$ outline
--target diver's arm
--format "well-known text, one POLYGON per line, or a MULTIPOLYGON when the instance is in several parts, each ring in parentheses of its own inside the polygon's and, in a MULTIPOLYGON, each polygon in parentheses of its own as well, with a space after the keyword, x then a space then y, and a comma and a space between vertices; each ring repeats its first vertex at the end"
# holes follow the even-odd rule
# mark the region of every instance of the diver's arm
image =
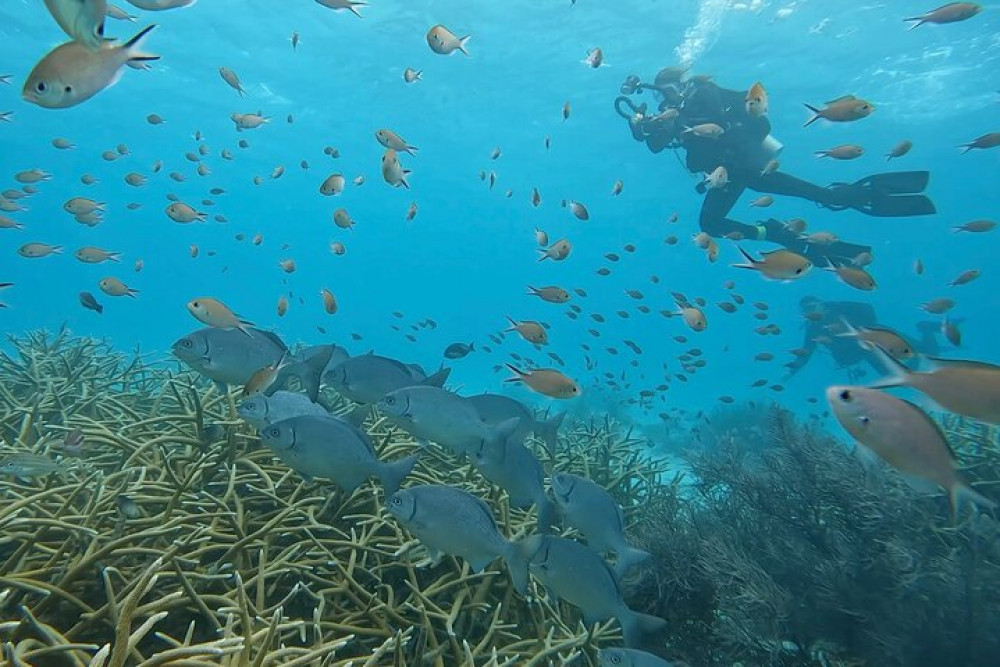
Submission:
POLYGON ((796 358, 784 366, 789 369, 788 377, 793 376, 806 366, 814 353, 818 345, 816 339, 819 327, 815 327, 814 323, 807 322, 805 327, 804 338, 802 345, 797 352, 796 358))

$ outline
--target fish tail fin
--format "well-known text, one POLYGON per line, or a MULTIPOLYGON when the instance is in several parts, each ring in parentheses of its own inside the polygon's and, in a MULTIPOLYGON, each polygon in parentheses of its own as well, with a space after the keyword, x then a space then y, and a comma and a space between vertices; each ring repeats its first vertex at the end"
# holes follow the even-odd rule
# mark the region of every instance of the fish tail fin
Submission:
POLYGON ((924 17, 911 17, 909 18, 904 18, 903 21, 908 22, 912 21, 916 22, 909 26, 908 30, 912 30, 916 28, 925 23, 924 17))
POLYGON ((961 154, 965 154, 972 150, 973 146, 972 144, 964 144, 958 147, 964 149, 961 154))
POLYGON ((555 415, 549 418, 536 423, 535 431, 536 435, 544 441, 546 445, 546 449, 550 456, 554 456, 558 448, 558 431, 567 413, 563 412, 555 415))
POLYGON ((616 549, 616 563, 614 569, 616 575, 620 578, 624 577, 630 569, 651 557, 650 553, 641 549, 629 546, 623 546, 620 548, 616 549))
POLYGON ((558 517, 558 513, 555 505, 547 496, 543 496, 537 503, 537 510, 538 514, 537 521, 537 528, 539 532, 543 534, 551 532, 557 521, 558 517))
POLYGON ((467 43, 471 36, 472 35, 467 35, 459 38, 459 43, 457 49, 466 56, 469 57, 469 54, 465 47, 467 43))
POLYGON ((419 460, 419 454, 414 454, 400 460, 381 465, 378 472, 378 476, 383 486, 385 498, 390 498, 399 488, 404 480, 410 473, 419 460))
POLYGON ((813 123, 821 117, 821 113, 819 109, 804 102, 804 106, 808 108, 814 115, 802 126, 807 127, 813 123))
POLYGON ((142 30, 122 45, 122 48, 128 56, 128 60, 133 61, 152 61, 160 59, 160 56, 156 55, 142 53, 139 49, 141 43, 157 25, 153 24, 142 30))
POLYGON ((516 382, 523 381, 525 374, 514 366, 510 364, 505 364, 506 367, 515 374, 515 377, 509 378, 504 382, 516 382))
POLYGON ((530 541, 527 543, 523 540, 518 542, 509 542, 504 557, 515 591, 523 595, 527 593, 529 580, 529 558, 528 547, 530 541))
POLYGON ((448 368, 441 368, 440 370, 427 377, 420 383, 424 385, 429 386, 443 387, 448 378, 452 369, 448 368))
POLYGON ((661 630, 666 627, 667 623, 664 619, 654 616, 639 613, 623 606, 623 610, 617 617, 621 626, 625 645, 629 647, 641 646, 645 637, 661 630))
POLYGON ((731 267, 735 268, 756 269, 756 262, 741 246, 737 246, 737 248, 742 255, 747 260, 748 264, 732 264, 731 267))
POLYGON ((318 399, 321 377, 332 355, 333 349, 326 349, 315 354, 305 361, 301 362, 297 365, 296 373, 303 388, 306 392, 310 400, 315 403, 318 399))
POLYGON ((912 371, 896 359, 878 344, 872 343, 871 348, 881 363, 888 370, 888 375, 877 381, 869 385, 869 387, 878 389, 902 386, 908 385, 912 371))
POLYGON ((992 511, 998 507, 998 503, 990 499, 979 493, 961 481, 956 481, 949 490, 948 499, 953 523, 957 523, 958 515, 963 505, 970 504, 975 508, 983 508, 992 511))

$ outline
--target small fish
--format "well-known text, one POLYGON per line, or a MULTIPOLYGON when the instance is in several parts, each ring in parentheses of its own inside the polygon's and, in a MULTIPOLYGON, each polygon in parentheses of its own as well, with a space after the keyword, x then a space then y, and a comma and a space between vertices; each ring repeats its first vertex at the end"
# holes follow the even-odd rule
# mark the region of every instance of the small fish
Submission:
MULTIPOLYGON (((259 113, 248 113, 244 114, 233 112, 230 117, 239 132, 246 130, 256 129, 270 122, 270 117, 266 117, 259 113)), ((241 140, 240 148, 248 148, 241 140)))
POLYGON ((537 208, 540 204, 542 200, 539 192, 537 188, 533 188, 532 191, 531 202, 533 206, 537 208))
POLYGON ((45 0, 45 4, 50 13, 65 33, 91 51, 96 51, 102 48, 104 43, 104 21, 109 12, 106 0, 45 0))
POLYGON ((445 554, 462 558, 474 572, 479 573, 497 558, 502 558, 506 564, 515 590, 523 595, 528 589, 528 566, 520 544, 511 543, 500 534, 490 507, 482 500, 463 490, 443 485, 419 485, 398 491, 388 498, 387 510, 427 548, 432 558, 437 561, 445 554))
MULTIPOLYGON (((241 394, 242 399, 266 393, 276 381, 279 375, 291 362, 287 351, 274 363, 260 368, 251 375, 244 387, 241 394)), ((252 334, 246 332, 248 336, 252 338, 252 334)))
POLYGON ((996 508, 997 503, 974 491, 961 480, 952 454, 943 431, 928 415, 915 405, 873 388, 842 386, 832 386, 826 389, 826 397, 837 420, 862 448, 873 453, 904 474, 930 481, 947 490, 952 517, 956 518, 962 504, 968 502, 990 509, 996 508))
POLYGON ((142 41, 156 26, 152 24, 124 43, 104 43, 96 50, 92 51, 78 42, 69 42, 57 47, 47 54, 33 69, 26 80, 22 93, 23 100, 45 108, 60 109, 72 107, 90 99, 119 80, 125 65, 129 63, 142 63, 159 59, 159 56, 142 53, 139 49, 142 41))
POLYGON ((24 480, 30 480, 44 478, 53 473, 63 475, 64 471, 61 464, 45 456, 31 453, 15 453, 3 456, 0 460, 0 475, 12 476, 24 480))
POLYGON ((327 314, 335 314, 338 310, 338 304, 334 295, 330 290, 323 288, 320 292, 323 304, 324 310, 327 314))
POLYGON ((808 126, 821 118, 833 122, 849 122, 862 119, 870 115, 876 109, 871 103, 865 100, 857 98, 853 95, 846 95, 828 102, 822 110, 805 103, 805 106, 814 114, 804 125, 808 126))
POLYGON ((442 55, 451 55, 455 50, 459 51, 466 56, 470 56, 465 46, 470 38, 470 35, 458 37, 444 26, 439 24, 432 27, 426 35, 426 41, 433 52, 442 55))
POLYGON ((116 496, 116 506, 121 516, 126 519, 136 519, 141 518, 142 512, 135 500, 126 494, 121 493, 116 496))
POLYGON ((542 261, 546 259, 551 259, 555 261, 563 261, 570 255, 572 248, 570 242, 566 239, 562 239, 557 241, 547 248, 538 250, 541 254, 538 261, 542 261))
POLYGON ((551 485, 556 503, 566 523, 582 533, 588 545, 600 553, 615 552, 615 571, 619 577, 623 576, 634 566, 649 558, 650 553, 629 545, 625 537, 624 518, 620 507, 605 489, 587 478, 573 474, 561 472, 551 475, 551 485))
POLYGON ((509 364, 505 364, 516 376, 506 382, 521 382, 538 393, 557 399, 570 399, 581 395, 582 391, 576 382, 556 369, 535 369, 524 372, 509 364))
POLYGON ((359 18, 363 18, 358 9, 358 8, 367 6, 367 2, 359 0, 316 0, 317 3, 325 7, 338 11, 344 9, 346 9, 359 18))
POLYGON ((617 180, 613 185, 611 192, 611 196, 618 196, 622 193, 624 185, 622 180, 617 180))
POLYGON ((22 245, 18 250, 18 254, 23 257, 28 258, 40 258, 55 254, 60 254, 63 246, 54 246, 39 242, 32 242, 22 245))
POLYGON ((397 151, 391 148, 386 150, 382 158, 381 165, 381 173, 385 182, 393 187, 397 188, 401 186, 407 189, 410 187, 406 178, 412 171, 403 168, 398 158, 397 151))
POLYGON ((964 148, 963 154, 975 149, 988 149, 1000 146, 1000 132, 993 132, 981 136, 970 142, 959 147, 964 148))
POLYGON ((661 630, 667 624, 665 620, 633 611, 623 601, 621 587, 615 574, 599 554, 588 546, 571 539, 546 535, 532 535, 522 540, 522 545, 530 554, 529 569, 543 584, 546 590, 580 609, 586 626, 615 617, 620 623, 625 645, 632 646, 640 644, 645 636, 661 630))
POLYGON ((562 108, 562 117, 563 121, 567 120, 571 114, 571 105, 569 101, 566 101, 562 108))
POLYGON ((852 160, 860 157, 865 153, 864 148, 858 145, 849 144, 840 145, 830 149, 814 151, 814 154, 819 157, 830 157, 839 160, 852 160))
POLYGON ((421 80, 422 76, 422 70, 418 70, 408 67, 403 70, 403 77, 404 81, 408 84, 421 80))
POLYGON ((540 246, 544 246, 548 245, 549 240, 548 235, 546 232, 536 227, 534 231, 535 235, 535 239, 536 243, 540 246))
POLYGON ((703 183, 706 189, 711 190, 724 188, 728 183, 728 173, 725 167, 720 165, 710 173, 706 173, 703 183))
POLYGON ((528 285, 528 294, 539 297, 542 300, 551 303, 558 303, 556 304, 566 303, 571 299, 570 294, 565 289, 555 286, 548 286, 537 288, 528 285))
POLYGON ((594 48, 588 51, 586 58, 581 62, 594 69, 601 67, 603 63, 603 53, 602 49, 598 47, 599 48, 594 48))
POLYGON ((886 155, 887 161, 891 161, 892 159, 899 158, 909 153, 913 146, 913 142, 909 140, 900 140, 886 155))
POLYGON ((294 53, 297 49, 297 47, 300 41, 300 36, 297 31, 293 31, 290 37, 290 42, 294 53))
POLYGON ((346 185, 346 179, 341 173, 333 173, 326 178, 321 184, 318 191, 325 196, 334 196, 339 195, 343 192, 346 185))
POLYGON ((236 72, 229 68, 223 66, 219 68, 219 73, 222 79, 232 88, 238 92, 241 98, 245 95, 246 92, 242 86, 239 77, 236 72))
POLYGON ((405 152, 414 156, 418 148, 409 144, 397 134, 390 130, 382 128, 376 131, 375 136, 378 142, 384 147, 399 152, 405 152))
POLYGON ((537 322, 529 320, 518 322, 509 317, 506 319, 511 323, 511 327, 505 331, 515 331, 525 340, 536 345, 548 345, 548 336, 546 330, 537 322))
POLYGON ((238 329, 248 336, 253 336, 246 327, 254 324, 240 318, 230 308, 220 301, 211 297, 199 297, 188 302, 186 308, 199 321, 211 327, 224 328, 234 328, 238 329))
POLYGON ((862 268, 847 266, 832 266, 825 269, 826 270, 835 273, 840 280, 846 284, 856 289, 864 291, 871 291, 877 288, 877 284, 874 278, 866 271, 862 268))
POLYGON ((74 253, 75 258, 81 262, 91 264, 95 264, 102 263, 106 261, 120 261, 120 253, 109 251, 93 246, 83 246, 74 253))
POLYGON ((953 227, 953 231, 957 233, 958 232, 983 233, 991 231, 996 227, 997 223, 989 220, 976 220, 953 227))
POLYGON ((140 291, 129 287, 116 277, 106 277, 99 281, 98 286, 105 294, 115 297, 128 296, 134 298, 140 291))
POLYGON ((444 357, 453 360, 462 359, 475 350, 474 343, 465 344, 460 342, 449 344, 444 351, 444 357))
POLYGON ((337 208, 333 214, 333 219, 334 223, 338 228, 350 230, 356 223, 356 221, 352 219, 348 211, 343 208, 337 208))
POLYGON ((94 296, 94 295, 87 291, 79 292, 79 300, 81 305, 86 309, 91 310, 99 314, 102 314, 104 309, 103 305, 98 302, 94 296))
POLYGON ((767 93, 761 82, 755 82, 748 91, 745 98, 745 107, 748 114, 754 117, 761 117, 767 115, 769 102, 767 93))
POLYGON ((955 347, 960 347, 962 342, 962 335, 957 323, 950 320, 946 316, 943 320, 941 326, 942 335, 955 347))
POLYGON ((930 11, 920 16, 905 18, 904 22, 916 22, 909 28, 912 30, 926 23, 943 24, 964 21, 977 15, 983 9, 979 4, 970 2, 952 2, 930 11))
POLYGON ((186 203, 180 202, 174 202, 166 207, 165 212, 168 217, 175 222, 182 224, 194 222, 206 222, 208 213, 198 211, 186 203))
POLYGON ((952 309, 957 304, 953 299, 942 297, 926 302, 919 307, 926 312, 933 314, 942 314, 952 309))
POLYGON ((416 216, 418 211, 418 207, 416 202, 412 202, 408 208, 404 218, 407 223, 413 221, 416 216))
POLYGON ((741 248, 737 247, 749 263, 745 264, 734 264, 733 267, 751 269, 759 272, 766 278, 779 281, 789 281, 801 278, 812 268, 812 263, 805 257, 789 250, 783 249, 762 253, 762 259, 755 260, 741 248))
POLYGON ((726 131, 719 125, 712 123, 705 123, 685 128, 682 134, 690 133, 697 137, 702 138, 716 139, 722 136, 726 131))
POLYGON ((979 278, 981 274, 980 270, 976 269, 972 269, 961 272, 955 279, 948 283, 948 286, 952 287, 965 285, 979 278))
POLYGON ((573 215, 578 219, 582 221, 586 221, 589 220, 589 212, 584 204, 570 200, 564 200, 560 203, 564 208, 568 208, 573 215))
POLYGON ((774 202, 774 198, 769 195, 763 195, 753 200, 750 204, 751 207, 765 208, 771 206, 774 202))
POLYGON ((276 312, 279 317, 283 317, 287 312, 289 305, 287 298, 283 295, 281 295, 278 300, 276 308, 276 312))

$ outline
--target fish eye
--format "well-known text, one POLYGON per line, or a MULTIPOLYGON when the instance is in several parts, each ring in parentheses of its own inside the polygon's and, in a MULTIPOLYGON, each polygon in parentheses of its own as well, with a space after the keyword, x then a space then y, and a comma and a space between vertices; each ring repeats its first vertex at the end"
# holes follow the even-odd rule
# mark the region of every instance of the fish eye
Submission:
POLYGON ((72 94, 73 90, 74 89, 70 86, 65 86, 64 88, 64 92, 67 94, 72 94))
POLYGON ((839 398, 846 402, 850 402, 853 397, 850 391, 845 389, 839 393, 839 398))
POLYGON ((36 85, 35 87, 36 91, 40 93, 44 93, 46 91, 47 87, 44 81, 39 81, 36 85))
POLYGON ((620 664, 621 660, 622 659, 618 656, 612 656, 610 660, 611 664, 620 664))
POLYGON ((401 504, 401 499, 398 497, 394 497, 390 500, 391 504, 392 504, 397 506, 401 504))
POLYGON ((385 402, 388 405, 394 405, 395 403, 395 398, 393 397, 386 397, 385 402))

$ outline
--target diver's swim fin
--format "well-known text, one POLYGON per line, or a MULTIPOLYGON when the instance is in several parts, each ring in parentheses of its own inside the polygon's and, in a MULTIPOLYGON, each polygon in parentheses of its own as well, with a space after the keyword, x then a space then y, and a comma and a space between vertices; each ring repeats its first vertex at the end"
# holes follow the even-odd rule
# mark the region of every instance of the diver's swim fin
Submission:
POLYGON ((856 208, 859 212, 878 217, 905 217, 931 215, 936 213, 936 208, 933 202, 927 197, 923 195, 886 195, 876 191, 867 205, 856 208))
POLYGON ((858 181, 854 185, 868 187, 875 191, 889 195, 922 193, 927 187, 931 173, 927 171, 909 171, 907 172, 894 172, 872 175, 858 181))
POLYGON ((878 217, 907 217, 935 214, 936 209, 932 201, 927 197, 921 194, 928 185, 930 173, 926 171, 913 171, 909 172, 894 172, 872 175, 862 179, 853 184, 835 183, 831 187, 839 192, 848 194, 846 198, 834 204, 824 205, 833 210, 842 210, 851 208, 865 214, 878 217))

